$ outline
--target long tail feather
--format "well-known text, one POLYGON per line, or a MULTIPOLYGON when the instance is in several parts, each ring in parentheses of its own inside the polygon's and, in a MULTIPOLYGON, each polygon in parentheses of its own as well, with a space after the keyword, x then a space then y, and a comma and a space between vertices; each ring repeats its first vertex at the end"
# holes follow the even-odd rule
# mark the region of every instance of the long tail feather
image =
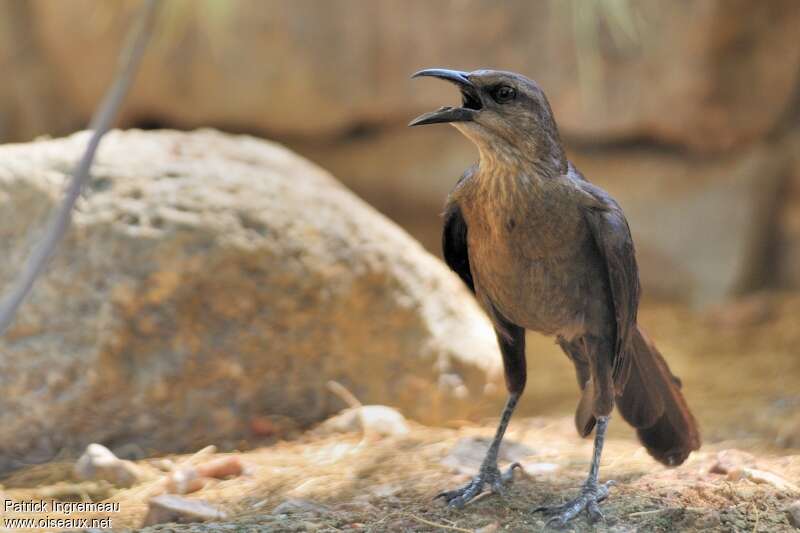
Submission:
POLYGON ((638 327, 632 334, 631 352, 629 356, 631 360, 630 372, 621 395, 617 399, 617 406, 623 418, 637 429, 639 439, 653 457, 667 466, 676 466, 684 462, 691 451, 699 449, 701 442, 698 426, 681 392, 681 381, 671 373, 666 362, 652 342, 651 342, 638 327))

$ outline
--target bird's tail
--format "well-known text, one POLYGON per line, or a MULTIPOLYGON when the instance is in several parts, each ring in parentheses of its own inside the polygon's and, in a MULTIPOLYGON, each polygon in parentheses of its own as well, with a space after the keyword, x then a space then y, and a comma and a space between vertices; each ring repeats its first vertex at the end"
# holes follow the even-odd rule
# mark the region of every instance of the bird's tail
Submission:
POLYGON ((698 426, 681 392, 681 381, 672 374, 666 362, 654 345, 638 327, 632 333, 629 373, 623 389, 616 401, 619 412, 626 421, 636 428, 639 439, 652 457, 668 466, 676 466, 684 462, 691 451, 699 449, 701 441, 698 426))

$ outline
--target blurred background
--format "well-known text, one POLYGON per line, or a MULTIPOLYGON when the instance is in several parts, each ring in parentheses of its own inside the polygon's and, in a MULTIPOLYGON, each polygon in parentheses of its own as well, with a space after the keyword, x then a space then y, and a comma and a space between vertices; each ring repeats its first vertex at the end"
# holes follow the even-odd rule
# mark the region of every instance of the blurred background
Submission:
MULTIPOLYGON (((145 131, 109 134, 69 236, 0 345, 0 473, 76 456, 93 441, 130 460, 210 445, 242 450, 297 436, 346 405, 325 386, 334 378, 363 402, 390 404, 412 419, 434 426, 466 427, 498 414, 504 395, 493 334, 461 284, 412 240, 301 159, 269 143, 205 131, 189 134, 154 131, 211 129, 273 141, 317 164, 438 257, 442 206, 448 192, 477 155, 472 145, 448 125, 409 129, 406 123, 422 112, 459 102, 457 91, 444 83, 408 77, 424 67, 513 69, 538 81, 548 95, 570 158, 589 179, 609 191, 625 209, 636 241, 644 298, 639 319, 680 377, 708 444, 787 454, 800 442, 800 1, 508 0, 167 0, 118 126, 145 131)), ((133 0, 0 0, 0 190, 0 290, 11 284, 87 137, 53 140, 84 129, 112 79, 118 53, 141 3, 133 0)), ((529 385, 518 414, 538 416, 531 431, 549 443, 553 427, 566 429, 553 461, 574 437, 569 420, 578 396, 572 367, 551 339, 529 334, 529 385)), ((254 501, 292 486, 309 473, 301 450, 295 478, 254 492, 254 501)), ((6 488, 27 488, 62 480, 51 474, 5 480, 6 488)), ((611 424, 614 435, 635 442, 625 424, 611 424)), ((317 451, 322 464, 337 453, 324 447, 317 451)), ((444 442, 445 437, 417 434, 418 441, 444 442)))
MULTIPOLYGON (((644 289, 642 320, 683 379, 711 439, 745 436, 786 447, 800 443, 800 379, 797 314, 800 310, 800 46, 800 3, 794 0, 665 2, 656 0, 427 1, 417 0, 293 0, 168 0, 163 6, 157 29, 118 124, 122 128, 191 130, 204 127, 276 141, 320 166, 438 255, 442 205, 450 188, 477 156, 471 145, 449 126, 408 129, 406 123, 419 113, 458 102, 457 91, 443 83, 408 78, 416 70, 433 66, 469 70, 485 67, 518 71, 538 81, 548 95, 571 159, 588 178, 611 192, 627 212, 636 242, 644 289)), ((134 1, 70 0, 0 0, 0 143, 22 143, 83 130, 111 80, 116 59, 139 3, 134 1)), ((55 318, 52 309, 68 286, 79 292, 83 269, 50 288, 38 289, 3 348, 12 361, 33 361, 42 348, 40 331, 66 331, 81 313, 105 309, 104 303, 68 306, 55 318)), ((152 301, 124 307, 123 322, 149 313, 147 326, 126 327, 108 343, 138 380, 164 370, 148 357, 179 352, 169 311, 147 311, 162 293, 154 290, 152 301)), ((568 414, 576 400, 571 367, 550 340, 531 336, 531 383, 524 410, 533 414, 568 414)), ((220 434, 281 435, 272 416, 305 412, 304 396, 293 397, 291 409, 264 390, 210 415, 220 434), (228 418, 245 416, 245 430, 228 418)), ((6 207, 4 234, 14 260, 3 266, 4 284, 18 268, 28 233, 43 219, 48 208, 33 194, 29 209, 13 203, 6 207), (8 228, 25 213, 34 217, 15 233, 8 228)), ((433 410, 412 387, 396 400, 423 421, 492 416, 499 407, 502 390, 475 410, 448 412, 442 399, 433 410)), ((21 380, 27 390, 60 390, 56 404, 79 369, 59 376, 21 380)), ((84 353, 95 340, 66 336, 47 339, 48 352, 84 353)), ((302 428, 335 410, 321 390, 299 422, 302 428)), ((168 436, 142 441, 131 428, 111 435, 118 445, 133 440, 164 449, 163 441, 190 431, 176 426, 168 436)), ((57 277, 85 259, 79 245, 50 270, 57 277)), ((37 442, 43 458, 67 442, 85 444, 79 438, 37 442)), ((380 397, 380 386, 349 383, 367 402, 380 397)), ((201 296, 186 297, 185 308, 197 314, 209 304, 201 296)), ((220 322, 191 322, 192 331, 228 327, 230 315, 220 322)), ((181 398, 181 386, 158 388, 157 398, 181 398)), ((133 283, 113 298, 132 298, 144 290, 133 283)), ((101 409, 111 389, 82 403, 101 409)), ((200 433, 175 445, 182 450, 203 442, 200 433)), ((228 297, 211 282, 200 289, 221 299, 228 297)), ((316 205, 310 201, 297 217, 314 217, 316 205)), ((244 380, 259 374, 251 369, 225 379, 244 380)), ((253 266, 233 264, 231 280, 253 266)), ((268 226, 273 207, 264 203, 261 215, 268 226)), ((195 401, 212 401, 189 383, 195 401)), ((151 428, 152 420, 137 417, 135 427, 151 428)), ((243 344, 218 350, 236 357, 243 344)), ((269 339, 251 353, 269 353, 269 339)), ((394 252, 403 255, 410 241, 402 240, 394 252)), ((89 259, 104 252, 90 243, 89 259)), ((109 185, 104 182, 91 186, 94 195, 109 185)), ((175 282, 166 273, 155 285, 175 282)))
MULTIPOLYGON (((174 0, 167 2, 158 32, 119 123, 124 127, 193 129, 202 126, 252 134, 279 142, 323 166, 363 198, 404 227, 434 253, 438 253, 439 212, 448 190, 476 155, 471 145, 446 126, 411 130, 404 125, 417 113, 459 101, 456 91, 444 84, 408 78, 417 69, 438 66, 467 70, 489 67, 519 71, 538 81, 547 92, 572 159, 591 180, 612 191, 630 217, 638 246, 646 297, 676 299, 700 306, 764 288, 800 288, 800 173, 796 155, 800 146, 800 47, 796 38, 800 9, 793 0, 688 2, 675 4, 644 0, 479 2, 474 0, 364 2, 174 0)), ((0 142, 28 141, 42 135, 58 136, 83 128, 108 83, 119 47, 137 3, 71 0, 57 3, 7 0, 1 3, 0 63, 6 79, 0 90, 0 142)))

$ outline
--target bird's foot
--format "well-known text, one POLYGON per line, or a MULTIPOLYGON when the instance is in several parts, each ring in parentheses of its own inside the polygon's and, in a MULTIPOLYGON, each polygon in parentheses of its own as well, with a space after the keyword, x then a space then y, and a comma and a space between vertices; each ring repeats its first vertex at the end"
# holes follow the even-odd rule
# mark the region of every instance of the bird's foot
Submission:
POLYGON ((505 485, 510 484, 513 480, 513 472, 516 467, 522 470, 521 464, 515 462, 504 471, 500 471, 496 464, 488 466, 482 466, 478 474, 471 481, 461 488, 449 491, 445 491, 437 495, 434 499, 443 498, 449 507, 459 509, 464 507, 468 502, 472 500, 483 492, 485 486, 488 485, 492 493, 505 494, 505 485))
POLYGON ((609 488, 615 484, 614 480, 601 484, 596 482, 588 481, 584 484, 579 495, 575 498, 561 505, 555 506, 544 506, 536 508, 533 512, 542 512, 550 517, 545 525, 551 527, 561 528, 585 509, 590 523, 596 523, 604 518, 599 508, 599 503, 606 499, 609 494, 609 488))

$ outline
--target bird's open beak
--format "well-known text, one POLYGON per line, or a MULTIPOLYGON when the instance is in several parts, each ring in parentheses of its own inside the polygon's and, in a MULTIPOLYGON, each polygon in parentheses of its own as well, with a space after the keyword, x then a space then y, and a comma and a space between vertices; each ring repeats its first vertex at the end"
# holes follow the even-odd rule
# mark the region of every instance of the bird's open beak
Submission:
POLYGON ((415 126, 429 124, 473 121, 478 112, 483 106, 478 92, 473 83, 469 80, 468 73, 464 72, 444 69, 424 69, 413 74, 412 78, 427 76, 434 77, 448 81, 458 86, 462 94, 462 107, 442 107, 437 110, 421 115, 410 122, 408 126, 415 126))

